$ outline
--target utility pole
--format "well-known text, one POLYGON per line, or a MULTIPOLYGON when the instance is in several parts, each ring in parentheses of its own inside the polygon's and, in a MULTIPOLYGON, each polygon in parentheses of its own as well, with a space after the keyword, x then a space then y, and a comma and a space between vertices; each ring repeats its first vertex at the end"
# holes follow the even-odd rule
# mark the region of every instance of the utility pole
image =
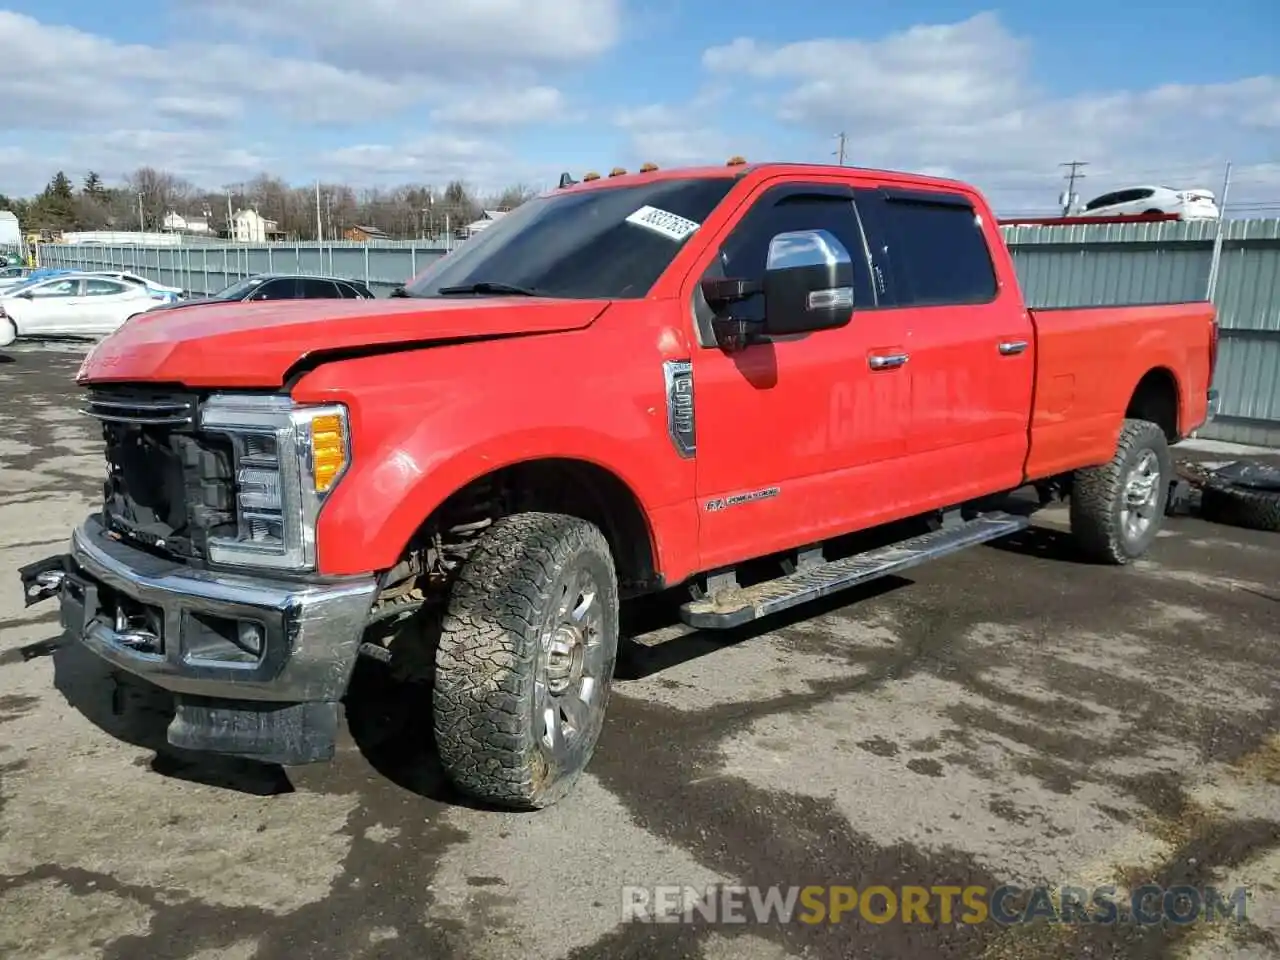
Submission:
POLYGON ((1078 180, 1084 179, 1085 175, 1078 171, 1089 163, 1083 161, 1071 161, 1058 164, 1069 168, 1069 172, 1063 177, 1069 182, 1062 198, 1062 217, 1069 215, 1071 206, 1075 196, 1075 185, 1078 180))
POLYGON ((835 135, 838 142, 837 150, 832 152, 838 159, 838 165, 842 166, 844 165, 846 149, 846 135, 843 131, 835 135))
POLYGON ((316 208, 316 220, 317 242, 323 242, 323 234, 321 210, 321 200, 320 183, 318 179, 315 186, 316 208))
POLYGON ((138 211, 139 217, 140 233, 145 233, 144 206, 143 207, 144 193, 140 191, 138 194, 138 211))

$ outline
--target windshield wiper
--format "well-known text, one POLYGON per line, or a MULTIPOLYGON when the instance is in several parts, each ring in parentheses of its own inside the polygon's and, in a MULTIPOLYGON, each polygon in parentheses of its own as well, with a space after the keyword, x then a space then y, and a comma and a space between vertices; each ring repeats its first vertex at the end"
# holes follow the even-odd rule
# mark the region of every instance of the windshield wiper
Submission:
POLYGON ((463 294, 480 294, 484 293, 497 294, 508 294, 535 297, 542 296, 536 289, 495 281, 482 281, 470 284, 442 287, 436 291, 438 295, 445 296, 463 294))

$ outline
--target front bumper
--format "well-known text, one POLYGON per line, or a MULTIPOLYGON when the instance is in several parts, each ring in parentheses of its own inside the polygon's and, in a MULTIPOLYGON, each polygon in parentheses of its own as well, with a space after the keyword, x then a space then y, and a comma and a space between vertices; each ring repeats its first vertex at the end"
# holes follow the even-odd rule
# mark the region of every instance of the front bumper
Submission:
POLYGON ((377 587, 372 576, 327 583, 295 582, 194 569, 126 545, 92 516, 73 532, 70 552, 21 569, 27 605, 57 595, 66 633, 113 666, 175 693, 177 709, 167 737, 173 745, 288 763, 308 762, 332 757, 339 701, 345 693, 377 587), (231 642, 240 624, 256 624, 257 643, 248 652, 231 642))

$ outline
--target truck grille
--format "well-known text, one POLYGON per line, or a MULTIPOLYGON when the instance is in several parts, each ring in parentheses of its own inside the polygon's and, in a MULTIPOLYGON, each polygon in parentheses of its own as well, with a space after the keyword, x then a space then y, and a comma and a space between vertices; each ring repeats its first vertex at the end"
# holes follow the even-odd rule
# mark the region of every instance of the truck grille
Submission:
POLYGON ((130 424, 140 426, 166 426, 172 428, 194 428, 197 403, 195 396, 162 393, 148 394, 135 391, 108 392, 98 389, 91 392, 82 409, 87 414, 105 423, 130 424))
POLYGON ((92 387, 82 409, 101 423, 106 448, 107 478, 104 484, 103 520, 107 527, 133 542, 169 556, 203 560, 210 536, 234 536, 236 529, 234 479, 231 443, 223 437, 202 434, 197 430, 199 399, 195 394, 135 387, 92 387))

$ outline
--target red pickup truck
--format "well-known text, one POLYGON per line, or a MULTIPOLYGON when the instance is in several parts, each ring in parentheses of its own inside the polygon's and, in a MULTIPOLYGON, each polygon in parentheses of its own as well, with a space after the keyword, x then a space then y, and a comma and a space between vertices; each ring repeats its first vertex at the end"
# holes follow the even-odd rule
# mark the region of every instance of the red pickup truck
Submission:
POLYGON ((70 551, 21 570, 27 604, 57 595, 68 634, 117 667, 175 692, 171 744, 286 764, 331 758, 343 699, 358 656, 429 666, 436 745, 446 773, 461 790, 499 806, 540 808, 566 795, 596 748, 619 644, 619 602, 644 593, 684 589, 683 620, 700 629, 728 628, 1023 528, 1027 518, 989 509, 991 497, 1035 483, 1043 495, 1069 498, 1072 527, 1084 554, 1117 565, 1143 554, 1161 525, 1172 475, 1169 447, 1208 419, 1217 327, 1210 303, 1028 310, 994 216, 978 190, 956 181, 843 167, 736 164, 564 181, 415 276, 394 299, 243 303, 136 317, 90 351, 79 372, 87 412, 101 422, 108 470, 102 506, 71 533, 70 551), (918 517, 920 534, 868 552, 848 553, 849 532, 918 517), (739 579, 745 561, 774 575, 739 579))

